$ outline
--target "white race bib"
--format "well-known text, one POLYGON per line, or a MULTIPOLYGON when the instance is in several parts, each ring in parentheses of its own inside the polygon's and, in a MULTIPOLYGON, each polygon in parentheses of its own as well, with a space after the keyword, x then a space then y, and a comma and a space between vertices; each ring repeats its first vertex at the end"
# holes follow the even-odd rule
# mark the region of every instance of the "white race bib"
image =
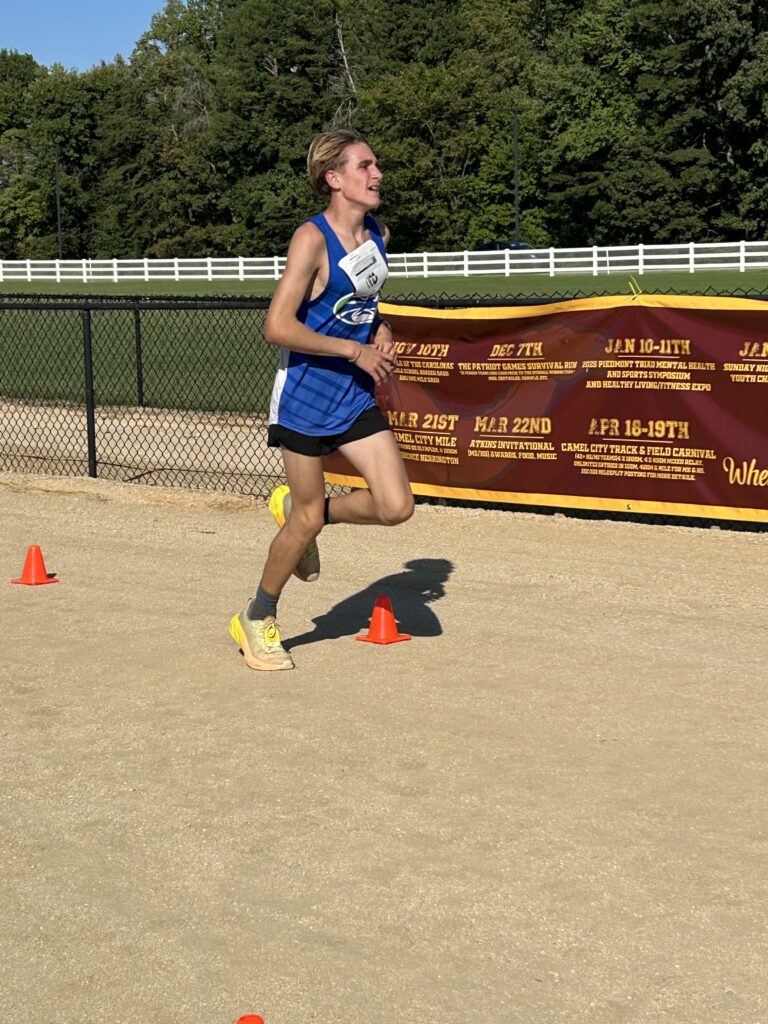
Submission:
POLYGON ((347 275, 353 283, 356 295, 361 298, 369 298, 375 296, 380 290, 389 273, 386 264, 374 239, 370 239, 338 261, 338 265, 347 275))

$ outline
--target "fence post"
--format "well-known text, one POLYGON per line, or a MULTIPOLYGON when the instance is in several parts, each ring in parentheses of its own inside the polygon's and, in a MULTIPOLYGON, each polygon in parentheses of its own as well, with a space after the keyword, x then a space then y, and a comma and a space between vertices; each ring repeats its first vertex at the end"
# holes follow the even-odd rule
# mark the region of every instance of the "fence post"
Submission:
POLYGON ((87 282, 87 278, 86 259, 82 259, 81 264, 81 270, 83 284, 87 282))
POLYGON ((422 254, 422 269, 423 271, 422 276, 426 278, 430 277, 429 276, 428 263, 428 255, 425 251, 422 254))
POLYGON ((26 261, 26 278, 29 283, 32 279, 31 266, 31 262, 28 258, 26 261))
POLYGON ((274 255, 274 266, 273 275, 275 280, 278 280, 280 275, 279 272, 279 257, 274 255))
POLYGON ((689 244, 689 273, 695 273, 695 245, 692 241, 689 244))
POLYGON ((510 253, 509 249, 504 249, 504 269, 505 277, 510 277, 510 253))
POLYGON ((638 272, 641 276, 644 272, 643 249, 643 245, 642 243, 638 245, 638 272))
POLYGON ((597 246, 593 246, 593 276, 598 276, 598 253, 597 246))
POLYGON ((174 281, 179 282, 179 261, 178 257, 173 258, 174 276, 174 281))
POLYGON ((211 257, 207 257, 207 279, 209 282, 213 281, 212 261, 211 257))
POLYGON ((245 277, 244 256, 238 256, 238 276, 240 281, 244 281, 245 277))
POLYGON ((145 407, 143 380, 142 334, 140 308, 137 302, 134 312, 135 355, 137 393, 137 405, 141 408, 145 407))
POLYGON ((82 310, 83 339, 85 382, 86 416, 88 459, 88 475, 94 479, 97 475, 96 443, 95 426, 95 411, 91 319, 91 310, 87 308, 82 310))
POLYGON ((555 249, 551 246, 549 251, 550 257, 550 265, 549 276, 554 278, 555 274, 555 249))
POLYGON ((0 259, 0 282, 4 282, 4 265, 2 259, 0 259))
POLYGON ((143 261, 144 271, 144 280, 149 282, 149 265, 148 258, 145 257, 143 261))
POLYGON ((116 258, 113 258, 113 282, 117 284, 119 279, 118 274, 118 263, 116 258))
POLYGON ((745 240, 741 239, 739 246, 739 257, 740 267, 739 265, 740 272, 744 272, 746 268, 746 263, 745 258, 746 254, 745 247, 745 240))
POLYGON ((61 262, 58 258, 55 261, 55 278, 57 283, 60 283, 61 279, 61 262))
POLYGON ((463 253, 463 276, 468 277, 469 275, 468 252, 465 250, 463 253))

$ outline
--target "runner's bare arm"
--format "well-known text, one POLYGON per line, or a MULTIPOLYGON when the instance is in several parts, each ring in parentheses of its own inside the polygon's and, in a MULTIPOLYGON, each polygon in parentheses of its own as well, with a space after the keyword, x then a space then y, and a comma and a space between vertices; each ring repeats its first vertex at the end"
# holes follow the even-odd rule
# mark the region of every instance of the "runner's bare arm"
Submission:
MULTIPOLYGON (((391 325, 387 320, 378 317, 371 340, 375 348, 388 354, 394 354, 394 343, 391 325)), ((380 230, 385 248, 387 248, 391 237, 389 229, 381 216, 375 216, 374 218, 380 230)))
POLYGON ((299 322, 296 313, 307 295, 317 274, 322 271, 325 257, 325 241, 321 232, 314 225, 306 223, 300 226, 294 234, 288 249, 286 268, 273 296, 265 323, 265 340, 269 343, 283 346, 306 354, 335 356, 349 359, 355 355, 355 343, 344 339, 337 339, 318 334, 299 322))
POLYGON ((381 215, 374 215, 373 219, 376 223, 382 236, 382 238, 385 249, 388 247, 391 236, 390 231, 383 218, 381 215))

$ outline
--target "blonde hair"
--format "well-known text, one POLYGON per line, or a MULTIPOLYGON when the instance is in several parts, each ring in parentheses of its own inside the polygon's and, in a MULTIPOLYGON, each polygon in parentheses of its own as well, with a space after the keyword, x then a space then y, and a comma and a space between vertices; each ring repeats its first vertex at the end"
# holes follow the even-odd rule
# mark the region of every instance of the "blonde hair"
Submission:
POLYGON ((319 197, 329 197, 331 190, 325 177, 328 170, 342 170, 346 162, 346 151, 353 143, 368 143, 361 133, 353 129, 335 129, 318 134, 313 140, 309 148, 307 159, 307 169, 310 185, 314 194, 319 197))

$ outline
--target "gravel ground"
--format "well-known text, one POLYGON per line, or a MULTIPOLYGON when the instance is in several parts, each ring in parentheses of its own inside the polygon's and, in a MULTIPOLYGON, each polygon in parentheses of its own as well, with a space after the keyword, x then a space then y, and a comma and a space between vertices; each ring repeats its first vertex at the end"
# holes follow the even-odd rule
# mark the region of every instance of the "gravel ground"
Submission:
POLYGON ((298 666, 292 673, 249 672, 226 630, 255 585, 274 527, 261 501, 115 483, 0 475, 0 587, 2 724, 0 810, 1 1017, 4 1024, 229 1024, 246 1012, 260 1012, 268 1024, 523 1024, 629 1022, 760 1024, 768 1018, 765 646, 767 548, 764 534, 421 506, 409 523, 393 530, 332 527, 320 538, 324 570, 317 584, 290 583, 281 604, 282 629, 298 666), (380 594, 387 594, 410 641, 385 647, 353 642, 380 594), (34 542, 61 583, 43 587, 11 586, 34 542))

